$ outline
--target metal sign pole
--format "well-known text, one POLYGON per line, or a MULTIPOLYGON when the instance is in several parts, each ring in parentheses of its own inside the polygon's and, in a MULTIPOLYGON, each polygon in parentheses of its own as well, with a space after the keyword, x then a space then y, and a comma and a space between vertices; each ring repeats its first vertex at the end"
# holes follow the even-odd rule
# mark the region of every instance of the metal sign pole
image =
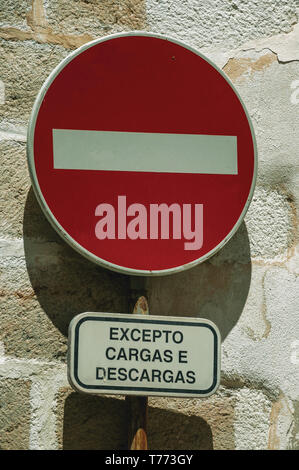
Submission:
MULTIPOLYGON (((147 433, 147 424, 148 398, 145 396, 126 396, 128 423, 128 449, 133 450, 148 450, 147 433)), ((130 282, 130 308, 133 314, 138 314, 149 315, 149 310, 144 278, 136 277, 131 277, 130 282)))

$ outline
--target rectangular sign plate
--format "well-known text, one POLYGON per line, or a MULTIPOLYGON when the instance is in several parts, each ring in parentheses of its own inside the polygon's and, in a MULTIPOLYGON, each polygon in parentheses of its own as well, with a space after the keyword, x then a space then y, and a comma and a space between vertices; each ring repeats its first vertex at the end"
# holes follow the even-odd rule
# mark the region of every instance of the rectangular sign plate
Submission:
POLYGON ((215 392, 218 387, 220 378, 220 335, 216 326, 208 320, 193 318, 115 314, 105 313, 82 313, 73 318, 69 326, 68 377, 71 385, 78 391, 95 394, 103 394, 148 395, 182 397, 206 397, 215 392))

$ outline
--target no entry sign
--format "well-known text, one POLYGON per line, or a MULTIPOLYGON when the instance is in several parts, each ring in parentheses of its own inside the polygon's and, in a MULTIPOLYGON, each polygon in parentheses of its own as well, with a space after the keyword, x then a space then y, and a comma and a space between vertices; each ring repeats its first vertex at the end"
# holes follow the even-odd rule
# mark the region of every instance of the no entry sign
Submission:
POLYGON ((75 389, 87 393, 179 396, 184 397, 205 397, 215 392, 219 384, 220 370, 220 336, 217 328, 212 322, 203 319, 155 316, 96 313, 83 313, 74 318, 69 326, 68 371, 69 381, 75 389))
POLYGON ((247 113, 238 94, 224 74, 197 51, 175 40, 149 33, 136 32, 114 35, 88 43, 71 54, 52 72, 39 93, 30 120, 28 139, 28 156, 30 171, 36 195, 49 220, 64 239, 82 254, 97 263, 111 269, 133 274, 168 274, 189 268, 206 259, 222 247, 238 228, 246 212, 253 193, 256 175, 256 157, 254 133, 247 113))

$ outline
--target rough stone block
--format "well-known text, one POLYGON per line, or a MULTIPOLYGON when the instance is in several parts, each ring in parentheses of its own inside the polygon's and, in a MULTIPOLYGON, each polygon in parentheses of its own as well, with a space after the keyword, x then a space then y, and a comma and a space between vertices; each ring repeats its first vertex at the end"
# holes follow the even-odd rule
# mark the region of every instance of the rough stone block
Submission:
MULTIPOLYGON (((298 341, 299 333, 298 323, 294 314, 299 309, 298 300, 298 276, 279 266, 266 267, 263 275, 262 270, 254 275, 263 276, 263 286, 262 299, 265 323, 265 329, 254 335, 248 336, 248 332, 244 332, 244 324, 242 319, 231 332, 222 345, 222 370, 226 377, 230 377, 235 382, 237 377, 249 382, 257 389, 265 391, 273 400, 277 400, 280 391, 291 399, 296 400, 298 396, 299 370, 296 357, 297 352, 294 348, 294 341, 298 341)), ((246 318, 249 312, 245 312, 246 318)), ((262 292, 258 292, 259 297, 262 292)))
POLYGON ((235 420, 234 425, 236 449, 239 450, 265 450, 268 448, 271 402, 267 396, 263 392, 263 390, 251 388, 242 388, 237 390, 235 408, 235 420))
POLYGON ((149 400, 148 421, 148 436, 150 448, 155 449, 184 449, 193 450, 197 449, 202 450, 227 450, 235 448, 234 439, 234 408, 235 400, 232 394, 226 392, 226 396, 218 392, 209 398, 198 400, 194 399, 184 400, 180 399, 156 398, 151 397, 149 400))
POLYGON ((298 212, 299 206, 298 177, 298 162, 297 149, 299 145, 298 120, 299 103, 293 100, 294 90, 293 85, 299 77, 299 62, 294 60, 288 63, 282 64, 275 60, 260 70, 253 71, 252 66, 269 54, 263 55, 254 51, 248 51, 244 53, 249 60, 248 67, 244 67, 244 59, 235 60, 235 66, 234 73, 241 73, 236 81, 235 85, 243 100, 251 117, 257 139, 258 157, 258 184, 263 193, 257 193, 258 197, 267 198, 264 203, 270 208, 269 193, 273 191, 277 193, 275 207, 278 201, 277 196, 287 200, 293 213, 298 212))
POLYGON ((26 146, 24 142, 7 141, 0 141, 1 168, 0 177, 1 194, 0 195, 0 238, 22 238, 23 226, 24 208, 27 196, 30 186, 30 182, 26 158, 26 146))
POLYGON ((247 40, 289 31, 297 19, 296 8, 298 4, 295 0, 276 2, 248 0, 249 1, 235 0, 230 2, 198 0, 183 0, 175 4, 171 1, 147 0, 146 4, 147 10, 147 20, 151 30, 173 36, 199 47, 216 46, 226 48, 233 47, 247 40))
POLYGON ((1 378, 0 383, 0 450, 26 450, 29 446, 30 420, 30 381, 26 381, 13 379, 5 379, 1 378))
POLYGON ((270 417, 270 424, 268 445, 268 449, 273 450, 295 449, 298 448, 298 430, 297 409, 298 401, 293 402, 281 393, 276 401, 272 405, 270 417))
POLYGON ((51 72, 68 53, 63 47, 45 44, 39 44, 33 41, 16 41, 0 39, 0 78, 5 86, 5 100, 4 104, 0 106, 0 120, 5 120, 20 123, 26 123, 30 116, 35 99, 43 83, 51 72))
POLYGON ((96 38, 116 31, 144 29, 145 19, 145 13, 144 0, 105 0, 100 2, 96 0, 52 0, 46 4, 45 12, 48 24, 54 34, 89 34, 96 38))
POLYGON ((26 15, 30 9, 32 4, 32 0, 17 0, 19 1, 11 0, 2 0, 0 3, 1 14, 0 17, 0 28, 7 27, 14 27, 23 30, 29 29, 28 28, 26 20, 26 15))
POLYGON ((116 397, 86 395, 75 392, 70 388, 62 388, 57 395, 57 438, 59 448, 65 450, 122 450, 127 449, 127 426, 126 405, 124 399, 120 399, 116 397))
POLYGON ((10 240, 20 239, 24 236, 26 241, 31 238, 38 240, 61 242, 59 235, 50 227, 34 195, 30 180, 26 154, 26 143, 12 139, 8 140, 3 139, 0 143, 0 155, 1 161, 0 184, 2 190, 0 196, 0 239, 5 240, 12 239, 10 240))
POLYGON ((261 187, 257 187, 246 217, 246 225, 248 229, 250 243, 251 255, 253 259, 285 261, 289 250, 291 249, 296 239, 296 220, 288 195, 282 191, 261 187))
POLYGON ((289 449, 292 450, 299 450, 299 402, 297 399, 294 403, 294 419, 292 428, 291 433, 291 438, 289 444, 289 449))
POLYGON ((248 337, 254 341, 259 341, 268 337, 271 329, 271 325, 267 317, 266 304, 264 288, 264 279, 267 271, 267 267, 258 265, 255 262, 252 267, 251 282, 246 303, 238 324, 240 328, 248 337))

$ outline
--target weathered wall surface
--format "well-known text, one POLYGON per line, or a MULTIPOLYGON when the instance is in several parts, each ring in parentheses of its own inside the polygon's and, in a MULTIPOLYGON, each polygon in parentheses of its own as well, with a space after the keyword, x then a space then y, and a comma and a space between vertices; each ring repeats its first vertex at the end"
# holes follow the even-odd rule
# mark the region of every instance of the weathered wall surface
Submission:
POLYGON ((240 93, 250 113, 256 133, 259 155, 259 171, 255 195, 244 223, 223 250, 203 264, 186 273, 148 280, 150 310, 152 314, 191 316, 209 318, 217 324, 222 334, 222 377, 220 389, 212 397, 202 400, 149 398, 149 446, 157 449, 299 449, 299 322, 298 243, 299 175, 298 166, 299 130, 299 0, 162 0, 0 0, 0 182, 1 186, 0 223, 0 449, 121 449, 126 447, 124 399, 120 397, 93 397, 76 394, 69 386, 66 377, 66 349, 68 323, 75 314, 86 311, 127 312, 128 277, 98 268, 71 250, 51 228, 42 213, 32 191, 26 161, 26 130, 34 99, 51 70, 73 49, 92 39, 118 31, 143 30, 158 32, 180 39, 198 48, 216 63, 231 79, 240 93))

